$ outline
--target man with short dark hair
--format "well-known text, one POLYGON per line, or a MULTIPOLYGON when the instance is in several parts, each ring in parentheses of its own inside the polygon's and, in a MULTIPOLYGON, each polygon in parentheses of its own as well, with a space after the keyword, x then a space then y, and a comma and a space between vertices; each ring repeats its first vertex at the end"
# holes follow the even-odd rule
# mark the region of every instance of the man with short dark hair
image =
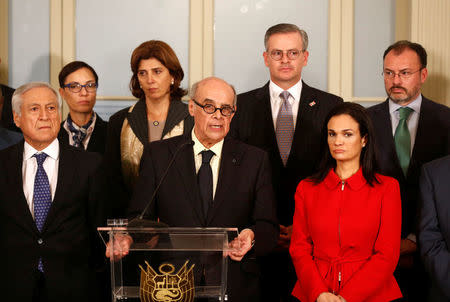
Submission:
POLYGON ((402 201, 402 237, 399 263, 395 275, 404 296, 405 301, 424 301, 427 290, 427 280, 417 249, 416 237, 418 220, 418 196, 420 167, 425 163, 450 153, 450 109, 444 105, 438 104, 428 99, 421 94, 421 87, 428 77, 427 62, 427 54, 425 50, 420 44, 407 41, 398 41, 386 49, 383 58, 383 71, 385 87, 388 99, 384 102, 368 109, 374 125, 379 158, 380 173, 396 178, 400 185, 402 201))
POLYGON ((101 262, 101 243, 96 232, 96 227, 103 224, 101 196, 102 187, 94 185, 102 179, 98 174, 100 159, 96 154, 79 151, 59 143, 57 137, 60 127, 61 116, 60 112, 61 102, 56 92, 49 84, 41 82, 32 82, 17 88, 12 98, 12 105, 15 123, 22 131, 25 140, 0 152, 0 257, 3 261, 2 266, 3 273, 0 278, 0 290, 4 301, 97 301, 96 292, 99 286, 96 282, 95 270, 101 262))
POLYGON ((194 118, 194 128, 189 134, 151 143, 146 147, 142 158, 140 176, 131 199, 129 212, 132 218, 144 209, 157 184, 161 184, 148 214, 154 219, 156 218, 172 227, 237 227, 240 233, 238 239, 241 243, 241 248, 230 255, 227 289, 228 301, 260 301, 259 290, 259 257, 268 253, 274 248, 278 235, 278 225, 276 220, 274 196, 270 176, 270 169, 267 155, 264 151, 226 136, 235 111, 235 92, 233 87, 221 79, 212 77, 203 80, 193 86, 189 103, 189 112, 194 118), (167 172, 166 179, 161 177, 167 172), (172 158, 174 164, 169 167, 172 158))
POLYGON ((269 68, 270 80, 267 84, 260 88, 238 95, 238 110, 231 126, 231 134, 244 142, 261 148, 268 152, 272 170, 272 179, 276 195, 277 207, 277 213, 280 224, 280 234, 277 252, 265 259, 263 268, 264 290, 263 297, 264 301, 287 301, 296 299, 290 296, 296 279, 295 272, 288 251, 292 229, 292 222, 294 211, 294 196, 297 185, 303 179, 314 173, 320 157, 320 135, 325 117, 332 108, 341 102, 341 98, 309 86, 303 81, 301 74, 308 61, 308 34, 293 24, 277 24, 267 30, 264 41, 265 49, 263 54, 265 65, 269 68))

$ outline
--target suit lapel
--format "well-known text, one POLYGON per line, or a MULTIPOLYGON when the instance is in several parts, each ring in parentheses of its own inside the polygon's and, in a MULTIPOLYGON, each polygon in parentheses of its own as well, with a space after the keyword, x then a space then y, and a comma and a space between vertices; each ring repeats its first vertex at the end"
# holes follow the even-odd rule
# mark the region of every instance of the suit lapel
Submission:
POLYGON ((31 213, 26 199, 23 192, 23 178, 22 174, 24 142, 22 141, 13 148, 9 154, 10 160, 6 163, 7 167, 7 171, 13 171, 8 177, 8 186, 10 187, 11 191, 17 194, 17 198, 12 198, 13 201, 10 206, 12 212, 16 217, 15 221, 17 221, 24 224, 25 228, 34 232, 38 234, 38 230, 35 223, 31 213))
POLYGON ((417 130, 414 144, 411 156, 410 165, 409 164, 408 174, 413 171, 412 167, 418 162, 422 162, 421 158, 423 147, 428 145, 429 139, 428 135, 433 132, 433 129, 435 122, 433 119, 433 115, 432 110, 429 106, 429 100, 422 96, 422 100, 419 117, 417 130))
POLYGON ((226 200, 228 197, 234 195, 228 192, 234 189, 232 185, 235 179, 238 172, 237 170, 239 166, 243 153, 242 150, 238 150, 238 144, 234 143, 231 138, 226 138, 224 142, 221 159, 219 171, 218 183, 217 184, 215 196, 212 207, 209 209, 207 217, 207 225, 210 225, 212 221, 218 212, 221 206, 226 200))
MULTIPOLYGON (((192 208, 196 215, 200 224, 201 225, 205 225, 205 219, 203 214, 202 207, 195 169, 194 155, 192 146, 185 146, 180 152, 175 160, 174 166, 175 166, 179 173, 180 178, 183 183, 189 199, 191 203, 192 208)), ((184 143, 190 142, 191 138, 187 136, 183 136, 183 139, 179 143, 173 141, 169 146, 172 158, 179 147, 184 143)))
POLYGON ((185 105, 180 101, 176 100, 172 101, 170 101, 169 110, 168 109, 167 119, 165 123, 164 128, 162 133, 162 137, 163 137, 175 126, 189 114, 187 110, 185 105))
POLYGON ((96 152, 98 152, 98 150, 104 150, 104 146, 105 142, 104 133, 106 133, 105 124, 98 114, 97 114, 93 132, 92 133, 88 146, 87 151, 96 152))
POLYGON ((43 227, 43 233, 47 230, 50 225, 55 226, 53 223, 57 218, 58 208, 60 208, 63 202, 64 204, 65 196, 71 195, 71 189, 73 184, 76 184, 75 174, 77 173, 77 167, 73 164, 75 161, 74 154, 64 147, 64 145, 60 143, 60 154, 58 170, 58 176, 56 189, 54 197, 48 214, 43 227))
POLYGON ((133 131, 143 145, 149 142, 148 131, 148 122, 147 117, 145 100, 141 98, 135 105, 132 111, 127 113, 127 119, 133 131))

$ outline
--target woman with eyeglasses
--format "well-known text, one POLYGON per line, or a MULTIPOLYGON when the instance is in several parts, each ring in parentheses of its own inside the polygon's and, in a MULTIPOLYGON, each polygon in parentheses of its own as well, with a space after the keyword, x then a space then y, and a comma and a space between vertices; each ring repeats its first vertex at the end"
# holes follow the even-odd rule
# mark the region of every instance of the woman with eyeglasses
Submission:
POLYGON ((114 212, 115 217, 123 216, 134 184, 138 176, 140 162, 144 147, 147 143, 191 132, 193 125, 193 119, 189 114, 187 105, 180 100, 188 92, 180 87, 184 74, 176 54, 169 45, 162 41, 152 40, 141 44, 133 51, 130 62, 132 74, 130 82, 130 89, 133 95, 139 99, 135 105, 115 113, 110 119, 108 130, 106 160, 114 184, 117 190, 114 197, 117 201, 114 212))
POLYGON ((352 302, 365 301, 372 302, 391 301, 402 297, 401 293, 393 274, 398 261, 400 249, 401 205, 399 186, 397 180, 376 173, 377 169, 375 154, 374 132, 369 116, 361 105, 346 102, 335 107, 328 115, 325 121, 322 137, 322 150, 323 157, 317 173, 299 184, 295 196, 295 210, 290 248, 290 252, 298 279, 292 293, 296 297, 303 302, 352 302))
POLYGON ((60 93, 61 97, 65 100, 70 110, 66 120, 62 123, 58 138, 60 142, 73 146, 80 149, 103 154, 105 150, 107 126, 107 122, 103 121, 100 116, 92 110, 96 102, 96 95, 98 84, 98 76, 94 69, 86 63, 81 61, 73 61, 63 67, 59 74, 60 93))

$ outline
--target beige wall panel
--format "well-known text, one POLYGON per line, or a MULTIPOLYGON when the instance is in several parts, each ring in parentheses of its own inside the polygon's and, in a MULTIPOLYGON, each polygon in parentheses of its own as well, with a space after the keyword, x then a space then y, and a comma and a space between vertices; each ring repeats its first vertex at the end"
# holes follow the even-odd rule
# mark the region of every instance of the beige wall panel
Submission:
POLYGON ((8 25, 8 0, 0 0, 0 57, 1 61, 0 66, 0 83, 7 85, 8 83, 8 25))
POLYGON ((428 78, 423 87, 423 94, 432 99, 443 104, 450 106, 450 17, 450 1, 446 0, 412 0, 411 17, 411 39, 420 43, 424 46, 428 54, 428 78))

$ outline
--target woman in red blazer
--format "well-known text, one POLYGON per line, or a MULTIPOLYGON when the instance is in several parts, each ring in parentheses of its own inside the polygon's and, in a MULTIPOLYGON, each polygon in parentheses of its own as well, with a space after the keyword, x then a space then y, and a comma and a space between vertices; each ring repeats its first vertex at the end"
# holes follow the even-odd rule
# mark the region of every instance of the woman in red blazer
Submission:
POLYGON ((398 182, 392 178, 376 174, 375 146, 373 140, 373 130, 370 120, 363 107, 354 103, 342 103, 330 112, 325 123, 323 135, 323 158, 318 173, 299 183, 295 197, 296 202, 290 251, 298 279, 292 294, 303 302, 342 301, 354 302, 363 301, 390 301, 401 297, 401 293, 393 274, 399 257, 401 222, 401 203, 398 182))

